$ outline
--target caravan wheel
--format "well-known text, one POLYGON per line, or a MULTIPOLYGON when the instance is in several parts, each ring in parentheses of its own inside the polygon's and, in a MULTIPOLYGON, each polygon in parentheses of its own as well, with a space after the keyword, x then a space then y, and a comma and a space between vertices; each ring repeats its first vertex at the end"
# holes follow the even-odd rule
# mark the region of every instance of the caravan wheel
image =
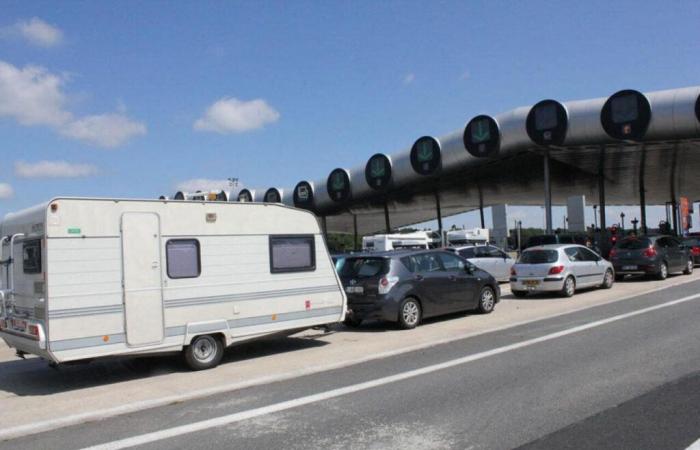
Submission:
POLYGON ((192 370, 202 370, 216 367, 221 361, 223 354, 224 346, 220 339, 211 335, 202 335, 194 338, 191 343, 184 351, 185 361, 192 370))

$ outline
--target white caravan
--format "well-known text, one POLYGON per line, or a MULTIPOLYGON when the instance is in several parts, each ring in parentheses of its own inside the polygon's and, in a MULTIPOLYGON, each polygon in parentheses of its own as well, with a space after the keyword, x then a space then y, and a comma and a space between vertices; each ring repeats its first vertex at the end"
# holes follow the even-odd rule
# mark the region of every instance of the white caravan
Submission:
POLYGON ((473 229, 468 229, 454 230, 447 232, 447 246, 462 246, 472 244, 487 244, 489 241, 489 229, 475 228, 473 229))
POLYGON ((286 333, 345 320, 346 300, 317 221, 311 213, 277 204, 60 198, 5 217, 0 226, 2 245, 2 317, 0 321, 0 336, 21 355, 31 352, 55 364, 106 356, 181 351, 192 369, 205 369, 219 364, 225 347, 237 342, 274 333, 286 333))
POLYGON ((416 233, 394 234, 382 234, 370 236, 365 236, 362 240, 363 250, 368 251, 389 251, 399 249, 428 249, 430 240, 426 232, 417 232, 416 233))

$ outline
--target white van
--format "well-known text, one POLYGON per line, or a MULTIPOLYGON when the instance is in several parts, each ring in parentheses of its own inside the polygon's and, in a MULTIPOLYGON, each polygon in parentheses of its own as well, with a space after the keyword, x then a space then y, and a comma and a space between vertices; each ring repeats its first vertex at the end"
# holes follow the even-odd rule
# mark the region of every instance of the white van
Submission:
POLYGON ((5 217, 0 224, 2 279, 0 336, 21 355, 29 352, 56 364, 105 356, 182 351, 191 369, 206 369, 219 364, 225 347, 237 342, 274 333, 290 332, 345 320, 346 299, 315 217, 309 212, 276 204, 176 201, 58 198, 46 203, 5 217))
POLYGON ((473 229, 464 229, 448 231, 447 234, 447 246, 462 246, 471 244, 474 245, 486 245, 489 241, 489 229, 475 228, 473 229))
POLYGON ((388 251, 400 249, 428 249, 430 240, 426 232, 417 232, 416 233, 394 234, 382 234, 362 237, 363 251, 388 251))

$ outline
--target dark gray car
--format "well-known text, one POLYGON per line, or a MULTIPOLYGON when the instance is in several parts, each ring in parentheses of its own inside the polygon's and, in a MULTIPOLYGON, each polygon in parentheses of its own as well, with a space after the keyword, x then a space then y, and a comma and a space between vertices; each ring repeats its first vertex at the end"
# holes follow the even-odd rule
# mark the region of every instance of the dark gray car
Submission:
POLYGON ((617 278, 621 280, 626 274, 641 275, 652 275, 660 279, 665 279, 669 273, 675 272, 692 273, 694 265, 693 260, 688 247, 677 238, 672 236, 659 235, 660 236, 628 237, 620 240, 610 252, 609 259, 613 264, 617 278))
POLYGON ((348 257, 339 274, 348 298, 348 312, 346 325, 359 326, 363 320, 374 319, 398 323, 402 328, 414 328, 424 318, 465 310, 476 309, 483 313, 490 313, 500 298, 500 291, 497 282, 491 275, 451 252, 439 250, 401 251, 355 255, 348 257))

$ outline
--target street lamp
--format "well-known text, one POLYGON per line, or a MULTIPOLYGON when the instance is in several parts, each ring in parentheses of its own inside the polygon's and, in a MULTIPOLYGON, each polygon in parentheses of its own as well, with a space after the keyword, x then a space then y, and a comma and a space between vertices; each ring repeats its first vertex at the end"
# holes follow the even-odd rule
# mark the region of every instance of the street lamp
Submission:
POLYGON ((636 236, 637 233, 637 225, 639 221, 636 217, 630 222, 633 224, 633 229, 636 236))

